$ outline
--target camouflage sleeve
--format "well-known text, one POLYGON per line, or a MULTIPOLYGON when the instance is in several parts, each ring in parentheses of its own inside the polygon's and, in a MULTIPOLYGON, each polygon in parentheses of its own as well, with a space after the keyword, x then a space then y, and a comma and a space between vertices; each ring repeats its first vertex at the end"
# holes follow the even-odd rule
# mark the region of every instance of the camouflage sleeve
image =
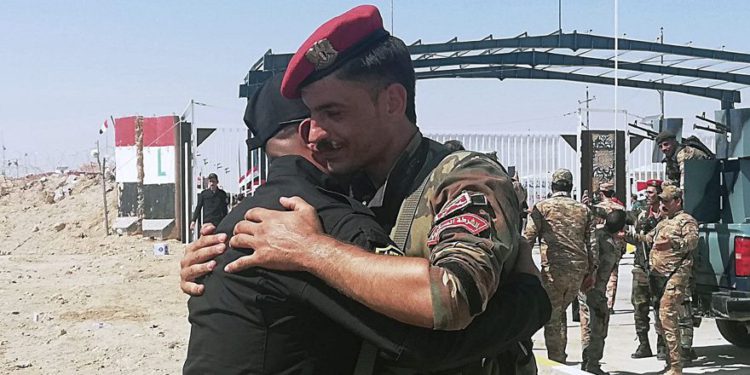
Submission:
POLYGON ((650 249, 654 242, 654 237, 655 237, 658 226, 652 230, 648 233, 644 234, 636 232, 631 232, 629 231, 625 232, 625 242, 636 245, 640 243, 644 243, 650 249))
POLYGON ((536 204, 531 211, 533 212, 527 221, 526 225, 523 232, 523 236, 529 243, 532 247, 535 243, 539 235, 539 229, 536 224, 536 214, 539 210, 536 204))
POLYGON ((684 188, 685 165, 685 161, 690 159, 688 148, 683 148, 676 156, 676 160, 679 167, 680 174, 679 181, 680 182, 679 186, 684 188))
POLYGON ((588 248, 588 257, 589 263, 588 270, 589 274, 594 274, 599 264, 599 249, 598 242, 595 235, 595 221, 593 217, 591 210, 587 210, 587 221, 585 233, 584 242, 588 248))
POLYGON ((439 168, 435 184, 425 191, 434 219, 432 223, 428 240, 434 324, 434 329, 447 330, 462 329, 468 325, 474 317, 485 309, 488 301, 497 290, 505 264, 513 264, 517 255, 519 235, 517 230, 519 219, 519 205, 510 179, 500 165, 479 154, 460 155, 446 158, 439 168))
POLYGON ((672 240, 673 247, 681 252, 689 252, 694 250, 697 246, 699 238, 698 233, 698 223, 694 220, 686 220, 682 225, 680 232, 680 236, 672 240))
POLYGON ((683 148, 678 152, 676 156, 676 160, 679 166, 680 174, 680 187, 685 187, 684 183, 685 173, 685 162, 688 160, 696 160, 705 159, 709 157, 702 151, 693 147, 688 146, 683 148))

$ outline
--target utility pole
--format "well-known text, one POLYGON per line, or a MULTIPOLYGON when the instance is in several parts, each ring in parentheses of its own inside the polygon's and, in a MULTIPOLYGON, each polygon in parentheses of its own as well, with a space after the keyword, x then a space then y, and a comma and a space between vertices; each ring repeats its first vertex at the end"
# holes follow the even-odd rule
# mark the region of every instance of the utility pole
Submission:
POLYGON ((106 157, 102 157, 100 151, 99 145, 99 141, 97 141, 97 151, 96 153, 97 161, 101 175, 102 189, 105 220, 104 218, 105 230, 105 236, 109 236, 108 206, 106 195, 106 180, 105 176, 106 164, 106 157))
POLYGON ((0 133, 0 145, 2 148, 2 176, 6 178, 6 166, 7 168, 6 159, 6 148, 4 144, 4 138, 3 133, 0 133))
MULTIPOLYGON (((665 116, 665 111, 664 92, 663 90, 659 90, 658 92, 660 96, 661 120, 663 120, 665 116)), ((660 43, 664 45, 664 38, 663 27, 660 27, 660 43)), ((660 62, 663 67, 664 61, 663 53, 660 57, 660 62)), ((662 77, 661 81, 662 85, 664 83, 664 79, 662 77)))
POLYGON ((590 98, 589 95, 589 88, 590 87, 586 86, 586 99, 584 100, 578 100, 579 105, 586 103, 586 129, 590 131, 590 108, 589 103, 592 101, 597 100, 595 96, 590 98))
POLYGON ((144 174, 143 145, 144 142, 143 137, 143 116, 137 116, 135 125, 136 157, 137 179, 136 189, 137 193, 136 217, 138 217, 141 229, 141 231, 144 217, 144 206, 145 202, 144 191, 144 174))

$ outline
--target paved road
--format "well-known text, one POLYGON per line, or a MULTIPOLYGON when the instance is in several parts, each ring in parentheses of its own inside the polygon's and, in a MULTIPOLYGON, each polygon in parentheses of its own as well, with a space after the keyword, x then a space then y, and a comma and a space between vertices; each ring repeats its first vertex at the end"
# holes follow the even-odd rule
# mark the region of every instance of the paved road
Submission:
MULTIPOLYGON (((633 317, 633 309, 630 301, 633 257, 629 254, 624 257, 620 265, 619 282, 614 314, 611 318, 609 332, 606 342, 602 368, 612 374, 659 374, 665 365, 663 361, 659 361, 654 357, 634 360, 629 357, 637 346, 633 317)), ((741 349, 730 344, 722 338, 713 319, 703 319, 701 326, 695 329, 694 347, 699 357, 692 365, 684 369, 685 374, 715 374, 738 375, 750 374, 750 349, 741 349)), ((567 350, 568 358, 567 367, 561 367, 546 359, 546 351, 542 329, 534 337, 534 350, 540 365, 540 374, 551 373, 566 373, 570 374, 581 373, 573 370, 579 368, 581 359, 581 345, 579 324, 571 321, 571 313, 569 308, 568 313, 568 343, 567 350)), ((652 349, 655 353, 656 335, 652 329, 650 335, 652 349)))

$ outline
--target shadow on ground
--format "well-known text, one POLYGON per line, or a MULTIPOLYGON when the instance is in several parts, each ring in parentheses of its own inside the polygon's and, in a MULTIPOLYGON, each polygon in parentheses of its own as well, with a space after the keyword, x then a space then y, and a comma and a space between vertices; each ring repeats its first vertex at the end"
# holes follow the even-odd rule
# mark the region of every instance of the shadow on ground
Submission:
MULTIPOLYGON (((746 374, 750 374, 750 349, 745 349, 730 345, 717 345, 713 346, 694 347, 699 357, 689 365, 685 367, 685 373, 697 373, 724 374, 731 374, 735 375, 746 374), (710 367, 710 370, 705 370, 706 367, 710 367)), ((612 375, 661 374, 664 372, 651 372, 641 373, 625 371, 610 371, 612 375)))

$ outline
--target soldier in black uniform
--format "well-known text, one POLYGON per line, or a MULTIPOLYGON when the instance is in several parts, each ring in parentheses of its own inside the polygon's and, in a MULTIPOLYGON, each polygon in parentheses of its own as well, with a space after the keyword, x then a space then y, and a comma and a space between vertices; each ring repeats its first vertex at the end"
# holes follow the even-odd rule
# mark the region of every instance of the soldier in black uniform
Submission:
MULTIPOLYGON (((479 318, 463 333, 443 332, 417 328, 387 318, 344 296, 308 274, 275 272, 255 268, 236 274, 225 273, 222 267, 252 250, 231 248, 206 266, 215 270, 200 285, 187 285, 189 271, 203 267, 191 263, 191 256, 199 253, 189 251, 183 261, 183 290, 204 296, 190 298, 189 305, 192 330, 184 373, 280 373, 325 374, 352 373, 361 341, 365 339, 380 348, 383 357, 400 365, 424 369, 439 368, 500 351, 506 344, 531 334, 546 320, 545 306, 537 306, 544 292, 534 275, 519 273, 498 292, 498 296, 488 306, 484 318, 479 318)), ((321 172, 296 132, 300 118, 306 116, 306 108, 298 101, 287 101, 278 95, 279 80, 274 77, 248 104, 246 120, 256 136, 250 143, 251 148, 266 144, 266 151, 273 160, 267 182, 222 221, 216 232, 231 235, 235 225, 252 206, 280 209, 279 196, 299 195, 316 207, 324 229, 328 234, 366 249, 387 248, 392 242, 376 222, 371 211, 343 194, 344 189, 332 178, 321 172)), ((195 244, 207 244, 219 236, 207 235, 195 244)), ((215 255, 216 247, 208 247, 211 255, 215 255)))
POLYGON ((198 196, 198 200, 192 218, 189 229, 194 230, 197 221, 200 219, 201 211, 203 211, 203 224, 210 223, 217 226, 228 213, 228 197, 225 191, 218 187, 218 176, 214 173, 209 173, 208 178, 209 188, 202 191, 198 196))

